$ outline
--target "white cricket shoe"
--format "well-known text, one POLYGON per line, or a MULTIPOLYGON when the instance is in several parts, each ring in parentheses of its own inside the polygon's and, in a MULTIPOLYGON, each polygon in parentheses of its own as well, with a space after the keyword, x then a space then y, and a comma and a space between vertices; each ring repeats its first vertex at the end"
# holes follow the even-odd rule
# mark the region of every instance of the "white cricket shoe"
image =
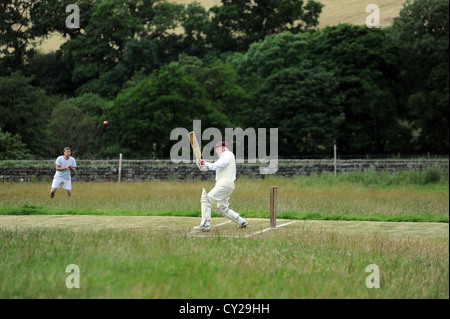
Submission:
POLYGON ((243 228, 247 227, 249 223, 245 220, 243 220, 239 225, 238 223, 238 228, 243 228))
POLYGON ((198 230, 202 232, 209 232, 211 230, 211 226, 209 225, 201 225, 193 227, 194 230, 198 230))

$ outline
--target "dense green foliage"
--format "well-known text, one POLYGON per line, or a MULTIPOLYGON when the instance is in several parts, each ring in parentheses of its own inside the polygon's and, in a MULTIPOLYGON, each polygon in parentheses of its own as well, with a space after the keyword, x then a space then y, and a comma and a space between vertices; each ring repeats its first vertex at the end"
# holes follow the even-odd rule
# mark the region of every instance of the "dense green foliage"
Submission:
POLYGON ((449 149, 449 72, 449 1, 428 0, 414 1, 408 0, 407 4, 395 21, 390 35, 392 39, 399 47, 401 77, 400 78, 402 89, 401 95, 403 109, 408 119, 408 123, 415 130, 420 132, 415 138, 419 147, 426 145, 435 149, 449 149))
POLYGON ((7 132, 3 133, 0 127, 0 160, 4 160, 18 158, 26 158, 27 154, 26 145, 21 141, 21 136, 17 134, 13 136, 11 133, 7 132))
POLYGON ((15 73, 8 77, 0 77, 0 126, 4 132, 8 132, 14 135, 19 134, 26 145, 32 154, 44 156, 49 150, 48 135, 47 127, 50 116, 53 99, 47 96, 42 88, 35 87, 30 84, 32 78, 27 78, 17 73, 15 73))
POLYGON ((66 6, 74 1, 41 0, 37 1, 7 0, 0 3, 0 106, 1 150, 15 148, 3 158, 23 158, 25 148, 27 156, 52 158, 70 144, 76 157, 116 157, 120 153, 129 158, 168 158, 171 146, 170 132, 179 126, 192 130, 192 119, 203 120, 203 128, 215 127, 223 131, 227 127, 279 128, 279 155, 332 154, 333 144, 337 144, 341 154, 449 152, 448 0, 407 0, 399 16, 389 28, 378 29, 342 24, 317 30, 318 21, 323 5, 316 1, 246 0, 222 0, 222 5, 207 10, 198 3, 182 5, 159 0, 84 0, 76 2, 80 9, 80 29, 66 28, 66 6), (62 34, 68 39, 56 52, 45 54, 37 52, 30 43, 38 39, 49 36, 53 31, 62 34), (107 119, 111 125, 106 129, 100 126, 107 119))

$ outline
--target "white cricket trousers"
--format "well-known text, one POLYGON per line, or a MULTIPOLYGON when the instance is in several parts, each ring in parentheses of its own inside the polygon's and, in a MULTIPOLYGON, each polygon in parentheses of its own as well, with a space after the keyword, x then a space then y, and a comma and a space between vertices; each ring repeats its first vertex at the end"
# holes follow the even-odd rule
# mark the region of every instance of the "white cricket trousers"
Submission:
POLYGON ((207 195, 209 203, 212 203, 217 204, 217 208, 221 210, 227 210, 229 206, 229 200, 230 196, 234 190, 234 189, 222 186, 220 186, 216 185, 207 195))
POLYGON ((204 188, 203 190, 201 199, 202 217, 201 225, 203 225, 207 219, 209 222, 211 219, 211 204, 217 204, 217 209, 215 209, 217 213, 229 219, 238 224, 241 220, 239 214, 229 208, 229 199, 234 189, 218 185, 217 185, 207 194, 204 188))

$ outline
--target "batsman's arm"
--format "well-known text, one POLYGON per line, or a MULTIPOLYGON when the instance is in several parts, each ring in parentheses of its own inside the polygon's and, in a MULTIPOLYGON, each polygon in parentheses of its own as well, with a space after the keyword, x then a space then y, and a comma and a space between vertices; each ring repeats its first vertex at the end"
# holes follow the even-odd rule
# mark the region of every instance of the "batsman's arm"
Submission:
POLYGON ((232 157, 231 153, 223 153, 221 157, 216 162, 212 163, 207 163, 208 165, 208 169, 211 170, 217 170, 221 168, 226 167, 230 162, 232 158, 232 157))

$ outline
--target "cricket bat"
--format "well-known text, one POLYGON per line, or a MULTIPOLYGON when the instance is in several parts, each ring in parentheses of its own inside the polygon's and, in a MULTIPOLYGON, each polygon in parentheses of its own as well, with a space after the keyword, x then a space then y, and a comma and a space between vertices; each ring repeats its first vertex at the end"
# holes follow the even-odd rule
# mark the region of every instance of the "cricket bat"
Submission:
POLYGON ((201 161, 202 160, 202 156, 201 152, 196 136, 194 132, 193 131, 189 133, 189 137, 190 141, 194 154, 197 159, 201 161))

